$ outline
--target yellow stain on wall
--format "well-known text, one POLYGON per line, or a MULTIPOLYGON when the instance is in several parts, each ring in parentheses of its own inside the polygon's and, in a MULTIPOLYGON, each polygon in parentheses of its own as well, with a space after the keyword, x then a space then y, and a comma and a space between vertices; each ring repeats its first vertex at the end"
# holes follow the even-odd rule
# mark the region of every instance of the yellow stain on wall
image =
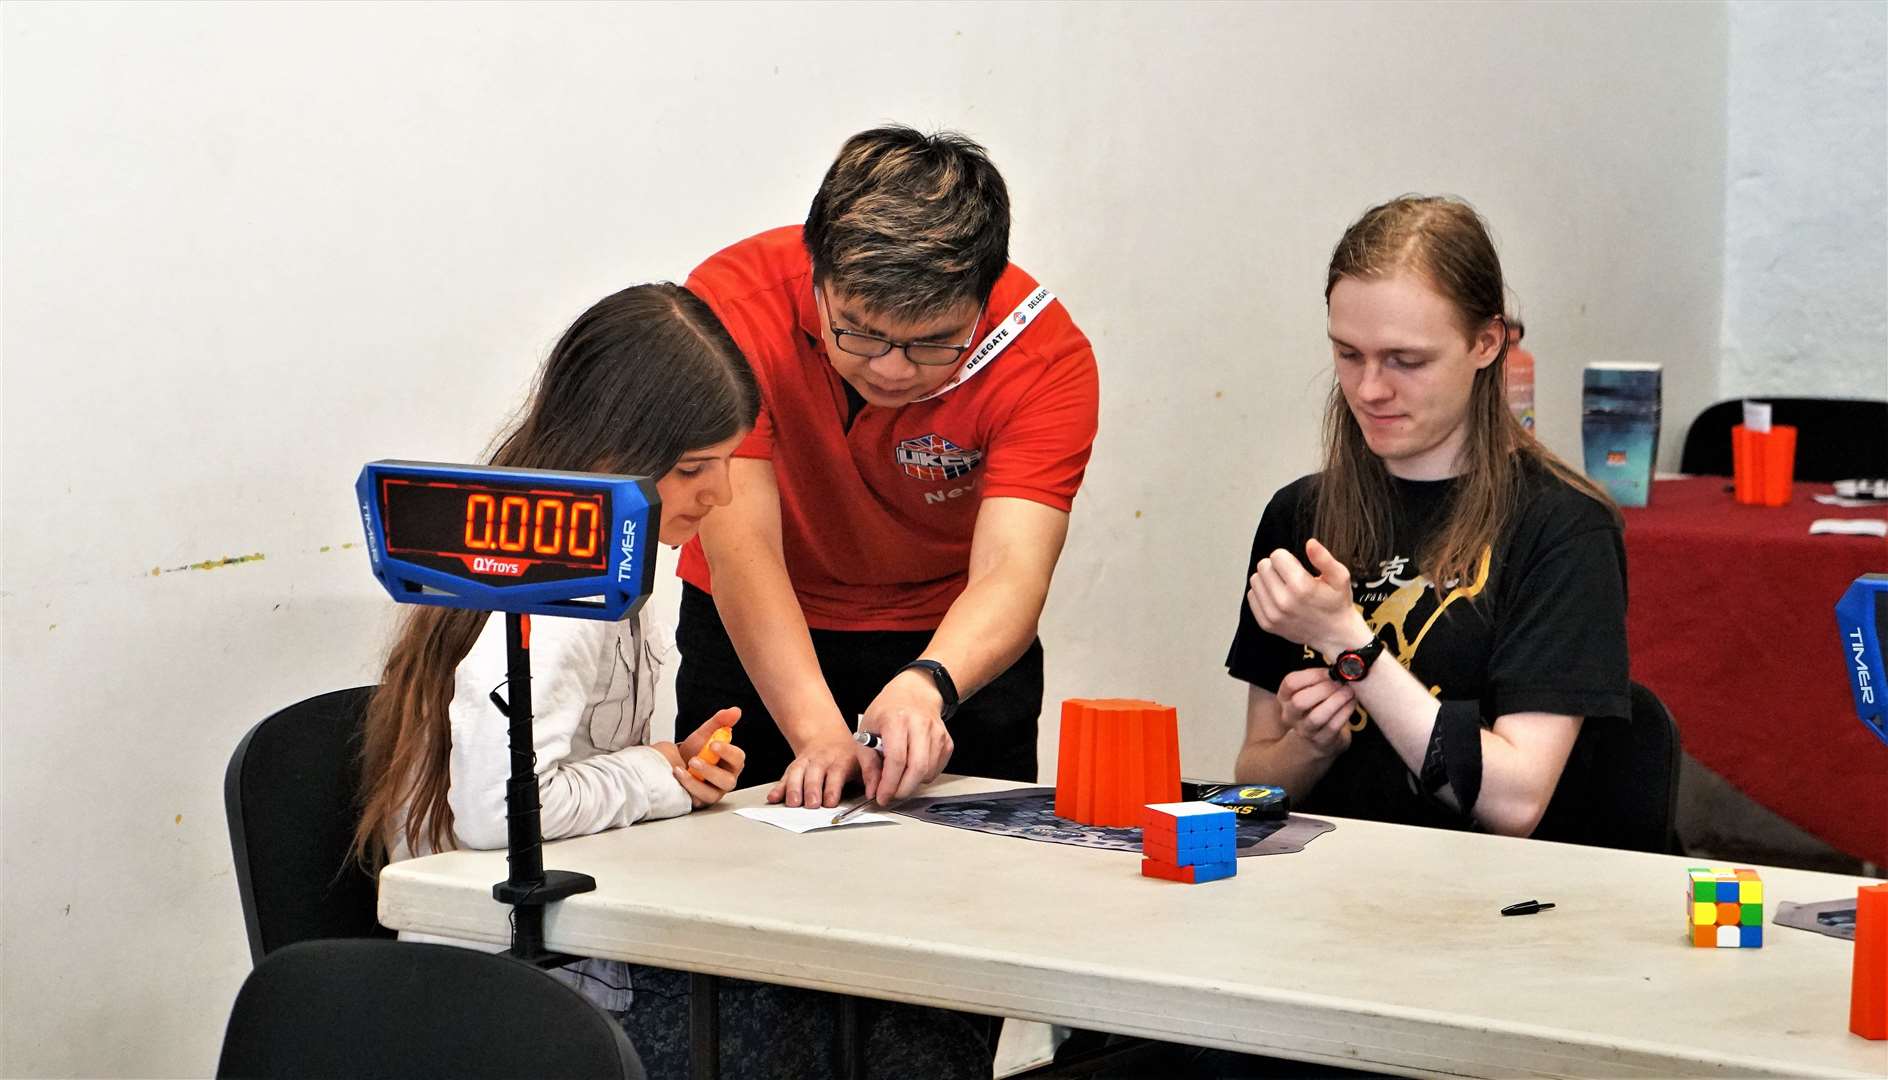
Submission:
POLYGON ((163 573, 172 573, 188 570, 212 570, 235 565, 263 561, 266 557, 262 552, 237 556, 227 556, 217 559, 211 559, 173 568, 152 568, 152 577, 163 573))
POLYGON ((233 565, 237 565, 264 560, 266 556, 262 553, 253 553, 248 555, 234 556, 228 556, 218 559, 207 560, 191 564, 187 569, 196 570, 211 570, 233 565))

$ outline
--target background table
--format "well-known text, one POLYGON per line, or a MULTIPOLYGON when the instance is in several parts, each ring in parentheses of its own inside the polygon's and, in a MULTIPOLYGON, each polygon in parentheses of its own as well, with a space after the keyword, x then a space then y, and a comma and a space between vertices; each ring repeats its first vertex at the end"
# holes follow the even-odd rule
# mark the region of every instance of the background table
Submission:
MULTIPOLYGON (((562 951, 1393 1072, 1482 1076, 1881 1075, 1888 1072, 1888 1046, 1847 1033, 1851 944, 1825 936, 1766 925, 1763 949, 1698 950, 1686 943, 1686 859, 1343 820, 1299 854, 1241 859, 1237 878, 1196 887, 1141 878, 1137 856, 978 834, 917 821, 797 835, 733 815, 730 808, 761 803, 765 789, 750 788, 709 812, 546 845, 545 865, 595 874, 599 890, 555 904, 546 918, 547 944, 562 951), (1536 916, 1501 918, 1499 907, 1532 897, 1560 905, 1536 916)), ((381 873, 380 920, 389 927, 494 942, 507 940, 506 912, 488 893, 505 872, 503 852, 452 852, 396 864, 381 873)), ((1765 869, 1766 904, 1852 897, 1862 878, 1765 869)), ((955 794, 1017 785, 953 777, 928 793, 955 794)))
POLYGON ((1888 517, 1888 509, 1841 509, 1813 502, 1812 494, 1831 492, 1830 485, 1798 484, 1791 503, 1777 509, 1736 504, 1722 476, 1656 481, 1648 507, 1625 510, 1629 587, 1628 630, 1633 678, 1654 690, 1674 713, 1688 753, 1759 803, 1845 853, 1888 866, 1888 749, 1862 726, 1855 714, 1832 607, 1851 582, 1862 573, 1888 571, 1888 541, 1872 537, 1808 535, 1809 523, 1822 517, 1888 517))

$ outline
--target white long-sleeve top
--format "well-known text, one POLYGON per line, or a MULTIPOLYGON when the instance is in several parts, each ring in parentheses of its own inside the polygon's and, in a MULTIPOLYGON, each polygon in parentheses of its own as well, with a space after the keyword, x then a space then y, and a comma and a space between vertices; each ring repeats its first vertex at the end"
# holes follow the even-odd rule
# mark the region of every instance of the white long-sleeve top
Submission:
MULTIPOLYGON (((621 622, 544 617, 532 620, 531 649, 533 728, 543 836, 547 840, 584 835, 646 819, 674 817, 687 813, 692 803, 660 752, 647 744, 659 669, 672 648, 665 633, 653 632, 641 613, 621 622)), ((448 792, 456 847, 494 850, 507 844, 505 789, 510 773, 509 721, 489 699, 493 689, 508 697, 505 617, 494 613, 456 672, 449 714, 451 733, 448 792)), ((391 829, 389 862, 431 853, 429 846, 410 851, 405 844, 403 820, 391 829)))
MULTIPOLYGON (((533 618, 530 638, 534 743, 543 835, 546 840, 585 835, 645 820, 679 816, 690 811, 691 799, 674 777, 667 759, 647 743, 659 667, 667 649, 654 646, 641 613, 622 622, 546 617, 533 618)), ((492 849, 506 846, 506 785, 510 774, 509 721, 489 698, 508 678, 504 617, 493 614, 457 671, 449 712, 451 724, 449 800, 455 841, 461 848, 492 849)))
MULTIPOLYGON (((589 834, 643 820, 680 816, 691 810, 690 796, 673 777, 667 759, 647 743, 660 667, 672 651, 669 635, 646 623, 640 612, 621 622, 545 617, 533 618, 530 638, 534 743, 543 835, 546 840, 589 834)), ((448 797, 457 847, 488 850, 507 846, 506 787, 510 772, 509 721, 489 699, 493 689, 508 698, 505 618, 494 613, 457 671, 449 711, 451 734, 448 797)), ((619 1012, 630 1008, 629 968, 614 961, 583 960, 554 973, 603 1006, 619 1012)), ((407 850, 403 821, 396 821, 390 843, 389 862, 430 853, 430 849, 407 850)), ((440 942, 499 952, 504 947, 404 932, 401 939, 440 942)))

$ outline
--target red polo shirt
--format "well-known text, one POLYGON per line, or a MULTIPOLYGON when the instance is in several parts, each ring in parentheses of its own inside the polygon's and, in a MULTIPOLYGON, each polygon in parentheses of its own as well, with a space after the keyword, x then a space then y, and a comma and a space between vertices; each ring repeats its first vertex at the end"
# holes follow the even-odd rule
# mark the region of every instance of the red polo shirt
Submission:
MULTIPOLYGON (((695 270, 686 285, 714 309, 756 371, 762 394, 760 419, 736 455, 771 460, 780 494, 785 565, 810 627, 845 630, 933 630, 965 586, 973 527, 983 497, 1019 497, 1067 511, 1082 480, 1097 426, 1098 374, 1091 346, 1057 299, 1040 306, 995 355, 973 370, 974 346, 959 373, 963 380, 934 398, 892 409, 865 404, 847 431, 845 385, 825 355, 809 260, 798 225, 768 231, 720 251, 695 270)), ((998 281, 972 341, 981 343, 1000 325, 1017 326, 1017 308, 1039 290, 1033 278, 1012 264, 998 281)), ((684 580, 712 593, 709 569, 698 539, 683 549, 677 571, 684 580)))

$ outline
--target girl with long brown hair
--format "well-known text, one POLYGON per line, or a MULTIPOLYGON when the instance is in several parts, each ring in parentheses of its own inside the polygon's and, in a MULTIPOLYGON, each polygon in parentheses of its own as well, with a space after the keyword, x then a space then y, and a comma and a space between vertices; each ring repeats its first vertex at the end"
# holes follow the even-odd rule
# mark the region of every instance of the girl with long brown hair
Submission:
POLYGON ((1502 269, 1484 222, 1468 204, 1448 198, 1403 197, 1373 208, 1348 229, 1332 254, 1325 292, 1335 375, 1326 412, 1324 466, 1276 493, 1258 525, 1228 670, 1249 685, 1247 735, 1235 768, 1241 780, 1284 784, 1304 810, 1387 821, 1581 840, 1585 771, 1600 766, 1575 749, 1581 725, 1629 715, 1623 548, 1619 515, 1605 495, 1523 430, 1506 405, 1502 377, 1509 339, 1502 269))
MULTIPOLYGON (((756 422, 761 402, 754 373, 714 312, 694 294, 673 284, 631 287, 601 300, 576 320, 552 350, 521 419, 492 456, 493 465, 653 476, 661 499, 660 542, 678 546, 694 536, 704 516, 732 499, 728 468, 734 451, 756 422)), ((505 845, 509 723, 488 696, 506 680, 505 619, 482 612, 414 606, 396 639, 367 713, 361 758, 363 803, 354 852, 368 866, 452 848, 497 848, 505 845)), ((715 728, 737 724, 740 709, 720 709, 681 742, 649 741, 659 667, 668 651, 640 612, 622 623, 539 617, 532 633, 535 760, 546 840, 576 836, 682 814, 713 803, 734 788, 746 760, 739 738, 719 748, 719 765, 696 756, 715 728)), ((830 995, 723 978, 720 1060, 726 1076, 833 1076, 834 1000, 830 995)), ((631 1037, 651 1078, 679 1078, 688 1074, 688 979, 680 972, 587 958, 556 972, 614 1015, 631 1037)), ((956 1013, 886 1003, 866 1010, 869 1076, 988 1077, 990 1058, 979 1033, 956 1013)))
MULTIPOLYGON (((676 546, 693 536, 703 516, 732 498, 726 475, 733 449, 753 424, 759 405, 753 374, 718 320, 700 299, 672 284, 627 288, 596 303, 567 330, 546 361, 524 416, 491 457, 491 464, 653 476, 663 503, 659 539, 676 546)), ((494 848, 504 845, 508 721, 487 697, 507 677, 504 620, 484 612, 414 606, 398 635, 368 709, 363 740, 363 812, 354 838, 357 855, 369 864, 455 847, 494 848)), ((573 619, 539 619, 533 637, 535 734, 545 839, 586 834, 648 818, 672 817, 715 801, 732 786, 744 758, 735 746, 698 781, 685 768, 706 735, 739 715, 718 715, 683 743, 647 742, 659 656, 640 613, 620 623, 573 619)))

